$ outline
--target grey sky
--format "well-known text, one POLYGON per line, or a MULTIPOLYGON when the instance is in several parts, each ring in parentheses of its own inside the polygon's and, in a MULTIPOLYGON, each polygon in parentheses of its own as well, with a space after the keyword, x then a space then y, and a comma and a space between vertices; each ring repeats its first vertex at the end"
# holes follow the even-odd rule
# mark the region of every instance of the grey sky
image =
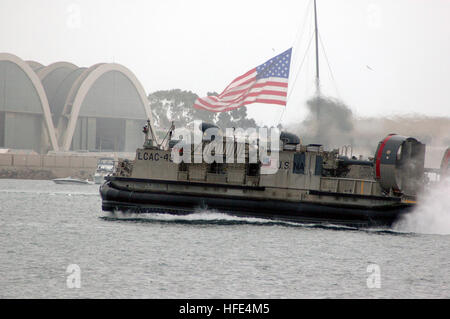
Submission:
MULTIPOLYGON (((305 100, 314 93, 314 52, 312 46, 293 87, 293 76, 297 73, 312 31, 312 8, 309 0, 248 1, 238 0, 217 1, 211 0, 117 1, 59 0, 0 0, 0 52, 12 53, 26 60, 35 60, 44 64, 65 60, 81 66, 88 66, 100 62, 115 62, 123 64, 134 72, 148 93, 157 90, 180 88, 202 95, 209 91, 222 91, 231 80, 294 45, 290 84, 292 91, 283 119, 284 123, 302 120, 306 113, 305 100)), ((359 116, 378 115, 411 114, 450 116, 450 0, 318 0, 320 34, 334 75, 333 82, 324 54, 320 55, 323 92, 329 95, 340 98, 359 116)), ((280 118, 282 106, 253 105, 248 108, 251 115, 264 124, 276 124, 280 118)))

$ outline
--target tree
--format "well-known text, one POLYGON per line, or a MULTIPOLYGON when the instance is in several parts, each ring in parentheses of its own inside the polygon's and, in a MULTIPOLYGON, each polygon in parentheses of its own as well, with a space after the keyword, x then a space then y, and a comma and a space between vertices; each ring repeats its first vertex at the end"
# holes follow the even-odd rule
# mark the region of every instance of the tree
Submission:
POLYGON ((193 106, 195 101, 198 97, 196 94, 189 91, 183 91, 179 89, 174 89, 172 90, 158 91, 151 93, 148 97, 153 117, 155 127, 163 129, 167 129, 172 121, 174 122, 176 126, 184 126, 188 123, 194 120, 201 120, 207 122, 214 122, 214 114, 204 110, 195 109, 193 106))
MULTIPOLYGON (((230 111, 217 113, 194 108, 194 103, 198 95, 190 91, 183 91, 179 89, 164 90, 151 93, 148 97, 154 122, 153 125, 157 128, 164 130, 169 128, 172 120, 176 127, 181 127, 195 120, 201 120, 209 123, 213 123, 223 128, 234 127, 241 127, 243 128, 256 127, 256 122, 252 119, 247 118, 247 110, 245 106, 230 111)), ((218 92, 208 92, 207 96, 217 96, 218 92)))
POLYGON ((222 112, 218 114, 216 124, 223 129, 230 128, 234 126, 235 126, 230 115, 230 112, 222 112))

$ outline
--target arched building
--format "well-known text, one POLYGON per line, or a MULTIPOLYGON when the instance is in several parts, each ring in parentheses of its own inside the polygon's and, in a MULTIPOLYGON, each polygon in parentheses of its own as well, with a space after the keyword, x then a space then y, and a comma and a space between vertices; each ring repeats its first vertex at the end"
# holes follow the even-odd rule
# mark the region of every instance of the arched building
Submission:
POLYGON ((12 54, 0 53, 0 147, 20 149, 32 149, 39 152, 45 152, 50 149, 59 150, 55 135, 54 126, 51 117, 47 96, 40 80, 31 65, 12 54))
POLYGON ((99 63, 88 68, 80 67, 68 62, 58 62, 45 66, 35 61, 24 61, 14 55, 2 53, 0 59, 0 147, 33 149, 43 153, 50 150, 61 151, 100 151, 133 152, 143 141, 141 129, 145 122, 151 115, 146 94, 142 86, 133 73, 122 65, 114 63, 99 63))

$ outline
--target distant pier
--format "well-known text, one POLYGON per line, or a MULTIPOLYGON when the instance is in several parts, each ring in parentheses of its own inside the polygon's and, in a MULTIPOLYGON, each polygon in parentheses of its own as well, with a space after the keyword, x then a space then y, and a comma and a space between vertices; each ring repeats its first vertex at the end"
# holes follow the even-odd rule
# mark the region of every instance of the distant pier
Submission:
POLYGON ((24 154, 10 152, 12 153, 0 153, 0 178, 15 179, 27 179, 48 180, 56 178, 61 178, 70 176, 78 178, 91 180, 97 166, 97 162, 100 157, 127 158, 133 159, 135 153, 62 153, 48 154, 44 155, 40 154, 24 154))

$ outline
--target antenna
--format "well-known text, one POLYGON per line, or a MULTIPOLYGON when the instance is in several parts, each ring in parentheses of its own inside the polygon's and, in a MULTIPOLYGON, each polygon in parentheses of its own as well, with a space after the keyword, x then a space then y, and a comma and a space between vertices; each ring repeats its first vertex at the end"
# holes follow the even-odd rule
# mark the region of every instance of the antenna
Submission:
POLYGON ((314 9, 315 29, 315 37, 316 57, 316 77, 315 81, 316 87, 316 96, 320 96, 320 83, 319 64, 319 54, 318 35, 318 26, 317 15, 316 0, 314 0, 314 9))
MULTIPOLYGON (((319 55, 318 34, 317 12, 316 4, 316 0, 314 0, 314 8, 315 30, 315 36, 316 58, 316 77, 315 81, 316 89, 315 95, 316 93, 315 102, 317 103, 316 108, 316 117, 317 123, 320 123, 320 112, 321 114, 320 106, 321 102, 320 98, 321 94, 320 89, 320 83, 319 62, 319 55)), ((318 125, 316 134, 317 136, 319 135, 320 125, 318 125)))

